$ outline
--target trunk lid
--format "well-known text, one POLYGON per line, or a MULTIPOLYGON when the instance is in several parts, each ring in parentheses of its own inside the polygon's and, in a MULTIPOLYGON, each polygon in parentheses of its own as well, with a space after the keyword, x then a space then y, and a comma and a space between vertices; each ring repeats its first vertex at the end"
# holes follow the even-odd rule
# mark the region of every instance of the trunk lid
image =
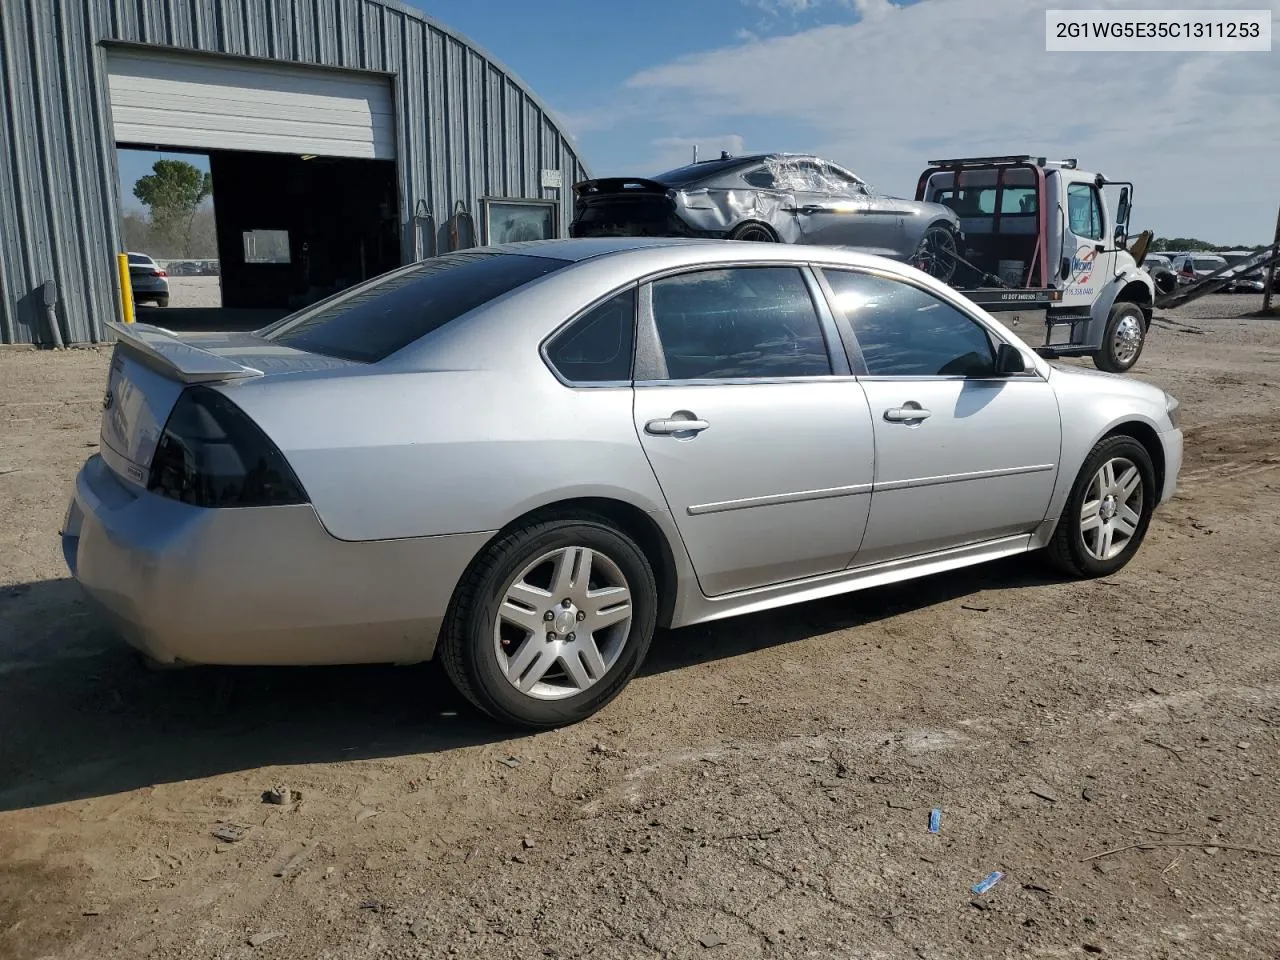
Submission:
POLYGON ((348 361, 319 356, 270 343, 250 334, 190 334, 180 339, 166 330, 143 323, 126 324, 108 323, 118 340, 112 355, 106 391, 103 398, 100 451, 104 461, 119 477, 140 488, 147 486, 150 465, 168 418, 184 389, 191 385, 228 382, 348 366, 348 361))
POLYGON ((688 232, 675 214, 675 205, 668 194, 669 188, 660 182, 639 178, 603 178, 574 184, 575 216, 570 229, 571 236, 667 236, 688 232))

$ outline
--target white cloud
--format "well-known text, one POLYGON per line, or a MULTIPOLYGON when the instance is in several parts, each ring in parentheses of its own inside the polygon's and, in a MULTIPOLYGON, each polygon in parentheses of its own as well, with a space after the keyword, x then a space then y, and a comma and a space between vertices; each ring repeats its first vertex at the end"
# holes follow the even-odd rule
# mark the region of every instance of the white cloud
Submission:
MULTIPOLYGON (((1123 53, 1046 53, 1044 6, 1020 0, 927 0, 899 8, 885 0, 856 0, 860 22, 820 26, 787 36, 752 39, 643 70, 628 80, 618 112, 679 131, 735 127, 765 149, 815 150, 843 163, 891 192, 909 192, 924 162, 937 156, 1014 152, 1079 157, 1082 166, 1137 183, 1136 215, 1161 232, 1200 234, 1232 243, 1269 239, 1280 197, 1280 64, 1276 53, 1123 53), (771 127, 791 130, 789 142, 777 143, 771 127)), ((1116 0, 1088 0, 1057 7, 1134 7, 1116 0)), ((793 10, 822 0, 760 0, 793 10)), ((1280 22, 1280 0, 1264 0, 1276 14, 1280 22)))

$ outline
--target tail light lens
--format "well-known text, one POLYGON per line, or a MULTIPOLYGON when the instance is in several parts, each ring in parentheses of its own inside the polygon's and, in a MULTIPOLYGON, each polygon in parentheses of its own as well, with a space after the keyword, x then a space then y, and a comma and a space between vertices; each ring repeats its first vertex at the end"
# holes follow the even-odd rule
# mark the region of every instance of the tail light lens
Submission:
POLYGON ((242 507, 299 504, 307 502, 305 493, 282 453, 270 440, 235 404, 218 392, 205 387, 191 387, 183 392, 169 417, 152 460, 148 488, 153 493, 200 507, 242 507))
POLYGON ((167 271, 160 269, 155 270, 155 275, 159 277, 167 277, 167 271))

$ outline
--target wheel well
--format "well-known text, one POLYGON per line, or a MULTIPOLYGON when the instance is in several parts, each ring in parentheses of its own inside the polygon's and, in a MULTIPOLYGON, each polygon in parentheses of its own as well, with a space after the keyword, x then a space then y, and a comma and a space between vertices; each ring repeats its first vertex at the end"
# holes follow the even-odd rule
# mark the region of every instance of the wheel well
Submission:
POLYGON ((1139 306, 1142 311, 1145 323, 1149 326, 1153 311, 1153 302, 1150 288, 1144 283, 1137 281, 1131 281, 1120 291, 1114 303, 1129 302, 1139 306))
POLYGON ((773 242, 780 242, 779 236, 776 230, 769 224, 763 221, 755 219, 747 219, 735 225, 730 232, 730 236, 739 232, 745 227, 751 226, 760 228, 768 232, 773 238, 773 242))
POLYGON ((518 517, 496 534, 493 540, 498 540, 514 527, 531 522, 563 517, 595 516, 610 522, 633 539, 648 559, 653 569, 658 589, 658 625, 664 627, 670 624, 676 598, 677 578, 674 555, 665 534, 644 510, 623 501, 606 498, 576 498, 545 505, 518 517))
POLYGON ((1164 487, 1166 465, 1163 447, 1155 429, 1140 421, 1130 421, 1114 427, 1104 438, 1114 436, 1126 436, 1132 438, 1144 447, 1151 459, 1155 473, 1156 491, 1157 500, 1164 487))

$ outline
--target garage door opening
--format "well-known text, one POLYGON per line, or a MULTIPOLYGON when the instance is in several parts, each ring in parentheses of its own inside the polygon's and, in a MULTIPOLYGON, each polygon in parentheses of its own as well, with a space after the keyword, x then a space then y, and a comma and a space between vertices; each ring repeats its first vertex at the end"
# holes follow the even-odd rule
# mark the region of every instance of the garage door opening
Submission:
POLYGON ((122 205, 121 231, 128 260, 135 302, 141 319, 150 321, 156 308, 220 308, 216 216, 209 157, 201 153, 121 149, 118 154, 122 205))
POLYGON ((146 264, 130 264, 140 320, 187 329, 222 327, 252 329, 401 264, 395 163, 388 161, 215 150, 203 155, 163 154, 126 147, 121 149, 121 172, 143 166, 154 155, 163 162, 146 168, 173 176, 175 162, 208 172, 212 193, 195 211, 175 217, 126 207, 122 228, 129 251, 151 257, 168 277, 153 279, 146 264))
MULTIPOLYGON (((122 199, 132 198, 135 184, 126 182, 126 171, 147 167, 144 160, 181 158, 207 174, 211 197, 201 200, 200 227, 207 210, 213 251, 184 245, 178 255, 168 243, 164 259, 178 264, 170 273, 167 309, 141 308, 138 317, 178 329, 251 329, 401 264, 394 119, 389 78, 385 75, 131 47, 112 47, 107 57, 113 127, 120 154, 122 199)), ((126 210, 125 235, 131 228, 126 210)))

